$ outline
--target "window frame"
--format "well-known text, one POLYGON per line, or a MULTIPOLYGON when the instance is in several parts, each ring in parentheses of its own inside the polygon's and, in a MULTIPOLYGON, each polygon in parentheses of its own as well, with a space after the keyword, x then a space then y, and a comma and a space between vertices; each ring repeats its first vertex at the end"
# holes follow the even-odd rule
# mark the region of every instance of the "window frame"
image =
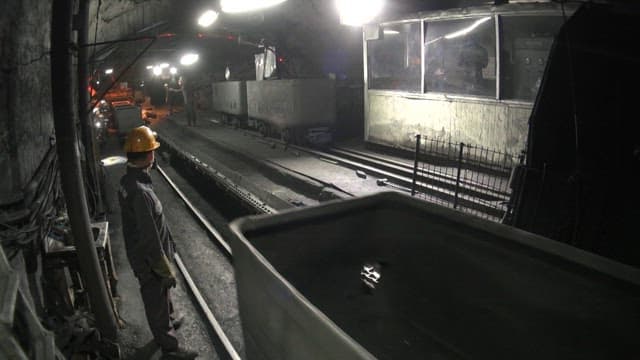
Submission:
MULTIPOLYGON (((364 87, 367 91, 388 92, 417 95, 424 95, 424 79, 421 80, 420 85, 415 92, 407 90, 395 89, 376 89, 370 88, 371 84, 369 69, 370 69, 369 58, 369 41, 377 41, 381 39, 371 40, 366 40, 363 34, 364 74, 364 87)), ((420 30, 421 32, 420 37, 421 45, 424 41, 423 25, 423 20, 419 18, 411 19, 384 22, 377 25, 380 32, 383 32, 385 27, 408 24, 420 24, 420 30)), ((422 47, 420 51, 421 55, 421 74, 423 77, 424 71, 424 56, 422 47)))
POLYGON ((423 85, 422 90, 422 94, 426 95, 429 94, 438 94, 442 95, 446 98, 486 100, 500 100, 499 95, 500 72, 499 63, 500 65, 499 56, 500 51, 499 46, 500 42, 498 38, 500 33, 499 31, 498 20, 499 15, 496 13, 478 13, 465 16, 447 17, 436 18, 431 20, 425 18, 422 22, 422 55, 423 57, 422 62, 423 66, 422 73, 422 81, 423 85), (433 23, 452 21, 467 20, 477 19, 488 16, 494 19, 494 29, 496 68, 496 75, 495 96, 486 96, 467 94, 454 93, 438 91, 428 91, 424 78, 426 72, 425 49, 424 42, 425 44, 426 35, 425 30, 428 30, 428 25, 424 25, 428 22, 433 23))
MULTIPOLYGON (((368 42, 373 40, 367 40, 363 31, 364 88, 366 92, 373 94, 384 94, 409 98, 441 100, 462 100, 476 102, 504 103, 519 106, 532 106, 535 100, 530 101, 519 99, 504 99, 502 85, 503 77, 501 48, 503 44, 503 28, 502 17, 534 16, 545 17, 553 16, 564 17, 560 9, 546 5, 532 4, 526 8, 521 10, 506 5, 503 9, 484 8, 465 13, 448 14, 444 11, 431 14, 420 14, 402 19, 382 22, 374 25, 381 29, 385 26, 420 22, 421 34, 421 91, 413 92, 391 89, 373 89, 369 88, 368 42), (424 77, 426 71, 424 42, 425 38, 425 31, 429 23, 441 21, 460 20, 477 18, 484 16, 494 17, 496 50, 496 96, 483 96, 464 94, 457 94, 442 92, 427 91, 424 77)), ((578 7, 566 8, 566 16, 567 20, 576 11, 578 7)))

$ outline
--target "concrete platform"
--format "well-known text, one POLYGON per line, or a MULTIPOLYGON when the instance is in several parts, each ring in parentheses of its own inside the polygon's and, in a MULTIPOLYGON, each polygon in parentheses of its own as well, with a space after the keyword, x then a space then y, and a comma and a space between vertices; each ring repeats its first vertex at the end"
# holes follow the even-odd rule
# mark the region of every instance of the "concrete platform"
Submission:
POLYGON ((376 184, 377 177, 373 176, 361 177, 353 170, 324 159, 286 147, 270 138, 265 138, 244 130, 222 125, 214 114, 200 114, 199 123, 194 127, 187 126, 184 114, 178 113, 155 122, 152 127, 159 135, 160 141, 191 158, 195 163, 203 163, 229 177, 237 184, 247 189, 277 209, 298 206, 313 205, 326 200, 366 195, 395 189, 388 187, 381 187, 376 184))

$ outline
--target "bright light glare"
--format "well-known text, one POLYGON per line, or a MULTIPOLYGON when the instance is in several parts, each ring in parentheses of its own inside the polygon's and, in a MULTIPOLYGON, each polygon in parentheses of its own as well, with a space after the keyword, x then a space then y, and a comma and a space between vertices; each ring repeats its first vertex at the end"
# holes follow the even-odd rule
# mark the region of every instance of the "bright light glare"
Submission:
POLYGON ((177 68, 173 67, 171 67, 169 71, 170 71, 170 74, 175 75, 177 72, 177 68))
POLYGON ((105 74, 111 74, 113 73, 113 69, 111 67, 110 69, 107 69, 105 70, 105 74))
POLYGON ((150 69, 149 70, 153 69, 153 66, 152 65, 148 65, 147 67, 146 65, 146 69, 150 69))
POLYGON ((211 10, 207 10, 200 16, 198 20, 198 24, 203 27, 207 27, 211 25, 216 21, 218 17, 218 13, 215 11, 211 10))
POLYGON ((127 158, 122 156, 109 156, 111 157, 104 158, 100 160, 101 165, 106 167, 120 164, 124 164, 127 163, 127 158))
POLYGON ((488 16, 479 19, 469 26, 468 27, 458 31, 445 35, 444 38, 449 39, 450 39, 466 35, 467 34, 472 31, 480 25, 485 22, 491 19, 492 18, 488 16))
POLYGON ((351 26, 360 26, 373 20, 381 11, 384 4, 384 0, 336 0, 336 4, 340 17, 341 24, 351 26))
POLYGON ((167 63, 163 63, 159 65, 162 69, 167 68, 171 65, 167 63))
POLYGON ((228 13, 236 13, 247 12, 262 9, 280 4, 287 0, 221 0, 221 7, 223 12, 228 13))
POLYGON ((162 68, 159 66, 155 66, 153 69, 153 74, 157 76, 161 75, 162 73, 162 68))
POLYGON ((385 29, 383 32, 384 34, 389 35, 395 35, 399 34, 399 31, 392 30, 388 29, 385 29))
POLYGON ((199 55, 194 53, 187 53, 189 54, 185 54, 180 60, 180 63, 183 65, 187 66, 191 65, 195 63, 199 60, 199 55))

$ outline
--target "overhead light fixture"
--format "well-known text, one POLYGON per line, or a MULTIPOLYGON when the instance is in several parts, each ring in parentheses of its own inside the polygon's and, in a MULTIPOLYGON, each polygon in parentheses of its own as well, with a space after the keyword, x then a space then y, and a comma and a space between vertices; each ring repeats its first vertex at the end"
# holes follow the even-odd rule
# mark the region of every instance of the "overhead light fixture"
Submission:
POLYGON ((153 69, 153 66, 152 65, 148 65, 147 67, 146 65, 146 69, 151 70, 153 69))
POLYGON ((211 10, 207 10, 200 16, 198 20, 198 24, 203 27, 207 27, 211 25, 217 20, 219 15, 218 12, 211 10))
POLYGON ((337 0, 335 1, 340 17, 340 23, 344 25, 353 26, 360 26, 373 20, 382 10, 384 4, 384 0, 337 0))
POLYGON ((162 69, 168 68, 170 65, 169 63, 163 63, 159 65, 162 69))
POLYGON ((286 1, 287 0, 221 0, 220 4, 223 12, 228 13, 237 13, 248 12, 262 9, 270 7, 277 5, 286 1))
POLYGON ((450 39, 466 35, 483 23, 491 19, 491 16, 486 16, 488 17, 484 17, 477 20, 471 25, 461 30, 448 34, 443 37, 446 39, 450 39))
POLYGON ((153 67, 153 74, 157 76, 161 75, 162 73, 162 68, 160 66, 157 66, 153 67))
POLYGON ((180 62, 183 65, 187 66, 191 65, 195 63, 199 60, 199 55, 194 53, 187 53, 181 57, 180 62))
POLYGON ((114 69, 110 68, 105 70, 105 74, 106 74, 108 75, 113 73, 113 70, 114 69))
POLYGON ((387 35, 396 35, 400 33, 401 32, 394 30, 387 29, 383 30, 383 33, 387 35))
POLYGON ((177 72, 177 68, 175 67, 171 67, 169 71, 170 71, 170 74, 175 75, 177 72))

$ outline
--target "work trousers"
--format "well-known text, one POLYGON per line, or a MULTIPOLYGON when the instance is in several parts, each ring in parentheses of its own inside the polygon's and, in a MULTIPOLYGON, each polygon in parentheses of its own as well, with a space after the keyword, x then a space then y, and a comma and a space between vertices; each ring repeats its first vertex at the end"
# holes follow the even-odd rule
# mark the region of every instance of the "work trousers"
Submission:
POLYGON ((173 311, 173 305, 170 298, 170 290, 163 287, 159 279, 154 274, 150 274, 142 279, 140 279, 142 300, 144 304, 146 316, 155 341, 163 351, 175 351, 178 347, 178 342, 171 318, 173 311))

